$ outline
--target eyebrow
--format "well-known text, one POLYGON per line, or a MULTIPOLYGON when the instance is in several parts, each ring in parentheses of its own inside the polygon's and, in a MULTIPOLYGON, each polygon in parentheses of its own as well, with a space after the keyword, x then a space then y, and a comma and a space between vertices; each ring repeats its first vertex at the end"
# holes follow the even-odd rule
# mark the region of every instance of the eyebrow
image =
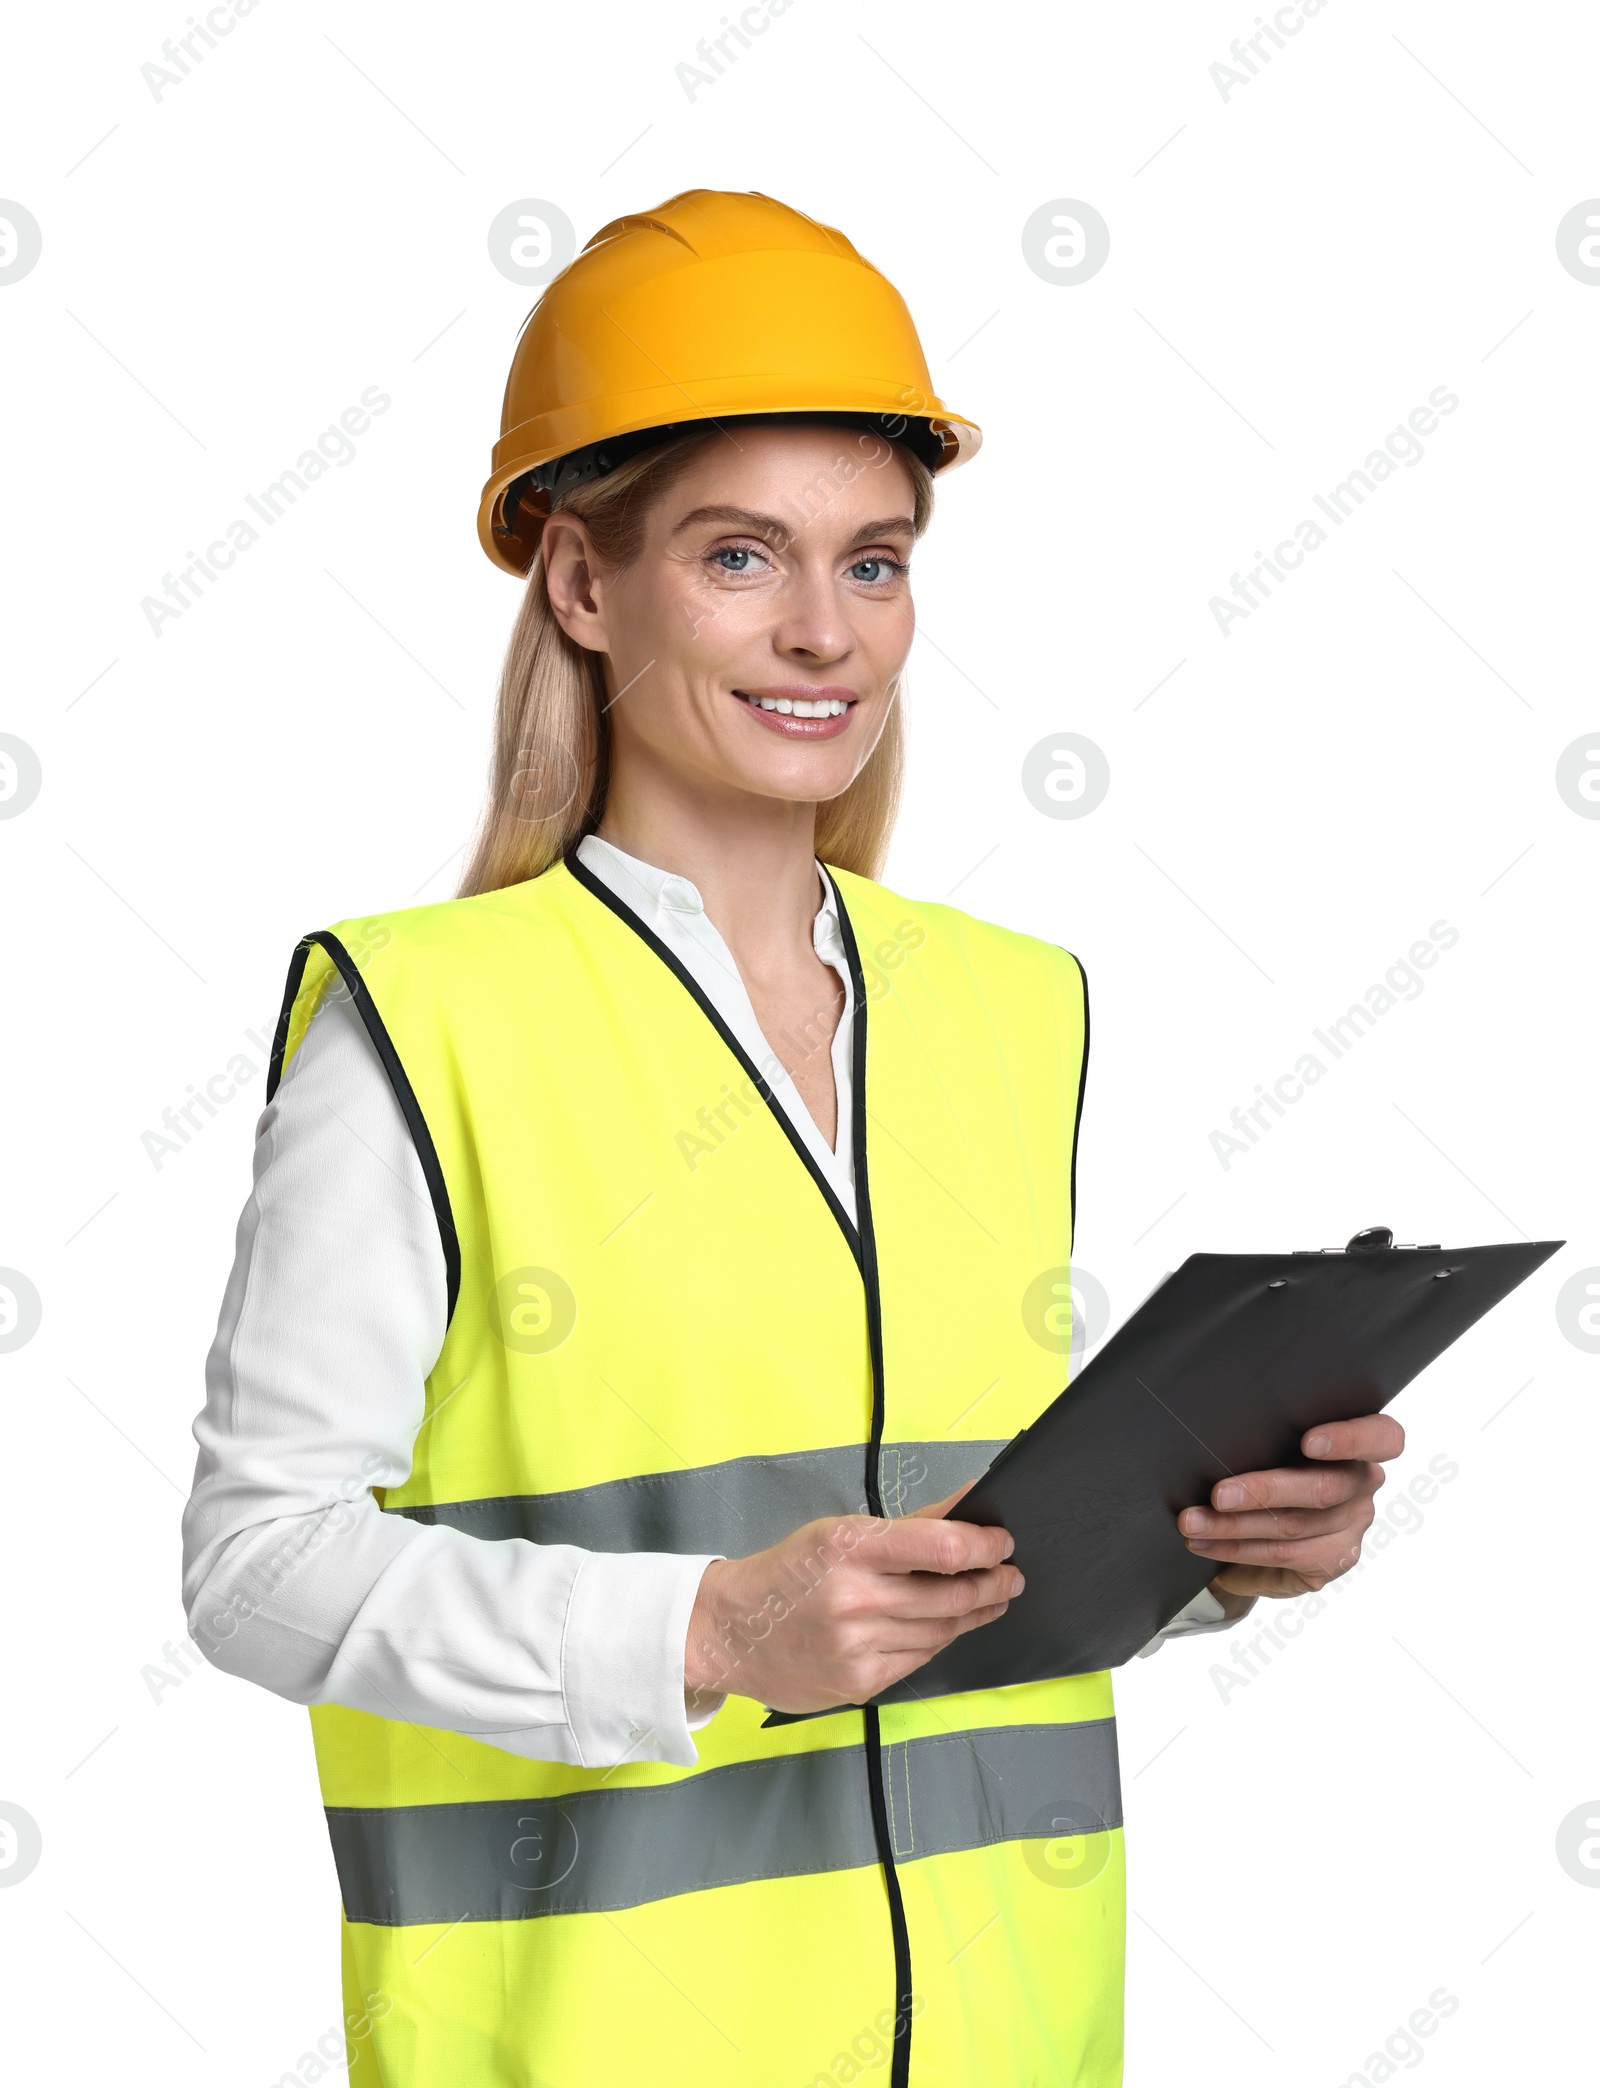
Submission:
MULTIPOLYGON (((791 525, 777 518, 734 506, 712 505, 691 511, 676 524, 672 533, 676 535, 698 525, 720 523, 768 538, 792 540, 800 533, 791 525)), ((913 519, 904 515, 875 519, 862 525, 849 540, 849 548, 889 535, 914 535, 913 519)))

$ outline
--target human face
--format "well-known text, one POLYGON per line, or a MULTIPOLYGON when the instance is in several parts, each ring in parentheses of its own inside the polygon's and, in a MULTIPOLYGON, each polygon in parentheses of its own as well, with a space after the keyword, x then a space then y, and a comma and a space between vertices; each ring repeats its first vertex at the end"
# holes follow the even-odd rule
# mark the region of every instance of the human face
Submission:
POLYGON ((606 654, 613 785, 664 770, 678 787, 797 803, 824 802, 845 790, 871 755, 888 715, 915 628, 907 567, 913 542, 912 485, 896 449, 879 438, 843 427, 758 425, 711 439, 655 502, 638 558, 617 574, 598 565, 577 518, 555 516, 545 529, 551 603, 571 637, 606 654))

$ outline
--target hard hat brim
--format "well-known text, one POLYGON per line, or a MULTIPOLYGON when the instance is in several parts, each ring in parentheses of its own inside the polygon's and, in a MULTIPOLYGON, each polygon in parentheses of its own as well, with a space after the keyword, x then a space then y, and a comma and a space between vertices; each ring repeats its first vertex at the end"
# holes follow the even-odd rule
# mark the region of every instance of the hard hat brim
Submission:
POLYGON ((696 384, 694 399, 679 385, 661 385, 622 401, 608 401, 602 427, 593 411, 571 408, 540 415, 505 432, 493 448, 491 474, 479 497, 478 532, 483 551, 503 570, 523 578, 531 566, 550 504, 548 494, 523 493, 512 525, 508 528, 504 498, 511 487, 537 467, 610 438, 685 424, 835 414, 853 421, 870 415, 892 437, 898 423, 917 423, 942 445, 943 455, 933 469, 942 473, 970 460, 982 444, 981 430, 931 399, 918 400, 919 411, 910 411, 903 392, 877 385, 837 386, 828 396, 818 397, 813 383, 773 376, 754 384, 746 377, 696 384))

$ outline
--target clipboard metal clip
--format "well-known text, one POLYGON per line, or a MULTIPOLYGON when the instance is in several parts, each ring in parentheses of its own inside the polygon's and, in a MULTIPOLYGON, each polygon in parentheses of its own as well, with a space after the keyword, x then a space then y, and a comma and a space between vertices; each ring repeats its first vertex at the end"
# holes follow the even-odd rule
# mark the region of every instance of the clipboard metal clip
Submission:
POLYGON ((1354 1254, 1373 1253, 1389 1250, 1400 1252, 1441 1252, 1439 1243, 1396 1243, 1389 1228, 1382 1227, 1368 1227, 1354 1235, 1346 1245, 1345 1252, 1354 1254))
MULTIPOLYGON (((1371 1255, 1387 1251, 1406 1252, 1441 1252, 1438 1243, 1396 1243, 1391 1229, 1380 1226, 1366 1227, 1353 1235, 1342 1251, 1354 1255, 1371 1255)), ((1296 1255, 1322 1255, 1340 1250, 1314 1249, 1310 1250, 1293 1250, 1296 1255)))

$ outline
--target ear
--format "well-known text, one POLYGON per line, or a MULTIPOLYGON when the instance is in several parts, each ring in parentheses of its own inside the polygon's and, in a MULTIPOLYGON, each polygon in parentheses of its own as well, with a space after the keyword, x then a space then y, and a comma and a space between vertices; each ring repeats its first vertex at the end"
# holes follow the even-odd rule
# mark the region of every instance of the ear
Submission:
POLYGON ((553 613, 566 635, 585 649, 606 653, 611 649, 604 614, 604 592, 599 562, 585 523, 577 516, 560 510, 545 520, 541 541, 546 586, 553 613))

